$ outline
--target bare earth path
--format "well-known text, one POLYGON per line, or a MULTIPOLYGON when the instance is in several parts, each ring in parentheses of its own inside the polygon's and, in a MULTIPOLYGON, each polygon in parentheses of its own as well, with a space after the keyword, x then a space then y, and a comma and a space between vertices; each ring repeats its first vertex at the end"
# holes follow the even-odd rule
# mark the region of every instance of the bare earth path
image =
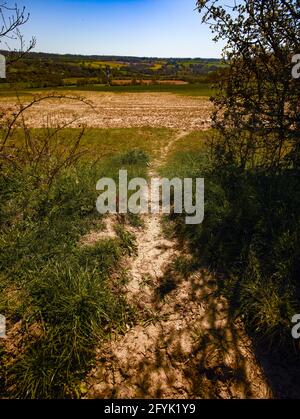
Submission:
MULTIPOLYGON (((160 215, 144 215, 144 228, 136 231, 136 236, 138 248, 137 257, 132 258, 129 273, 131 279, 126 289, 128 301, 136 304, 143 316, 143 321, 123 335, 103 344, 98 351, 97 365, 88 378, 87 383, 88 391, 86 398, 262 398, 271 397, 270 391, 251 349, 251 342, 239 322, 233 323, 229 318, 226 300, 218 295, 216 281, 209 272, 203 271, 194 272, 185 277, 181 275, 174 269, 176 260, 180 257, 186 257, 176 240, 166 240, 163 234, 160 215)), ((157 169, 164 162, 163 158, 154 162, 149 172, 150 177, 157 177, 157 169)), ((161 155, 166 156, 176 141, 187 133, 183 131, 162 151, 161 155)))

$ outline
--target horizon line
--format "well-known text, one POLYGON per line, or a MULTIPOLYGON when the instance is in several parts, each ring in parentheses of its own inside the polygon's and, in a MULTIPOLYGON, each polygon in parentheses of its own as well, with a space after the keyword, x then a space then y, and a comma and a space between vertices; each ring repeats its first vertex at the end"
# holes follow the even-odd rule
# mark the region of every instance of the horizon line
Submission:
MULTIPOLYGON (((129 58, 136 58, 159 59, 163 60, 170 59, 189 59, 193 60, 197 59, 206 60, 222 60, 222 57, 207 57, 193 56, 195 57, 189 56, 155 56, 129 55, 119 54, 121 55, 115 54, 100 54, 72 53, 53 52, 37 51, 28 51, 28 54, 45 54, 62 56, 67 55, 73 56, 94 57, 105 57, 114 58, 118 57, 129 58)), ((0 49, 1 52, 14 53, 19 53, 19 51, 13 51, 4 49, 0 49)))

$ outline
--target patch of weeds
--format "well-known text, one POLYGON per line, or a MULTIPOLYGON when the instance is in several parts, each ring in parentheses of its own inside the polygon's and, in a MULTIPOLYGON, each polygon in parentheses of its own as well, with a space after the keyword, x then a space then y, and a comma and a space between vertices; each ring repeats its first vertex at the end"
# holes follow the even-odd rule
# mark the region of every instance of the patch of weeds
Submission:
POLYGON ((147 275, 143 276, 142 281, 142 285, 143 287, 150 286, 153 284, 153 279, 150 274, 145 274, 147 275))
POLYGON ((127 152, 120 156, 120 160, 121 164, 126 165, 134 165, 141 164, 146 165, 150 160, 149 156, 142 150, 136 149, 127 152))
POLYGON ((172 221, 171 216, 165 215, 162 218, 162 223, 161 223, 164 236, 166 239, 171 240, 176 236, 175 231, 175 225, 172 221))
POLYGON ((144 227, 144 223, 140 215, 133 214, 129 213, 127 216, 127 221, 129 224, 130 225, 135 228, 142 228, 144 227))
POLYGON ((178 256, 174 261, 172 267, 173 271, 176 272, 181 275, 186 279, 194 272, 199 268, 199 262, 195 259, 188 258, 183 256, 178 256))
POLYGON ((126 230, 124 226, 120 225, 119 224, 116 228, 116 232, 120 240, 120 246, 123 251, 124 252, 130 256, 136 255, 137 253, 137 247, 135 237, 134 235, 126 230))

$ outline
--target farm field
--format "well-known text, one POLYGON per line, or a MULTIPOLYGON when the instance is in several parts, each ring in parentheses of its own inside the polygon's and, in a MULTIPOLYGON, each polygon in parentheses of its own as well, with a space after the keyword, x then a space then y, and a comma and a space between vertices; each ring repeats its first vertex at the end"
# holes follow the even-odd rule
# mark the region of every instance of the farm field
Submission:
MULTIPOLYGON (((210 125, 210 119, 211 105, 208 98, 183 96, 167 93, 125 93, 121 95, 117 94, 97 92, 80 92, 90 102, 93 108, 89 108, 84 102, 54 100, 44 101, 26 112, 26 120, 30 127, 40 128, 46 125, 49 118, 55 123, 70 123, 72 127, 84 126, 96 128, 125 128, 142 127, 184 129, 207 129, 210 125), (72 123, 72 119, 77 119, 72 123)), ((0 109, 7 112, 14 112, 14 102, 8 98, 2 97, 0 101, 0 109)), ((66 95, 75 93, 66 91, 66 95)), ((26 95, 23 99, 26 105, 26 95)))
MULTIPOLYGON (((146 83, 167 83, 176 81, 189 83, 206 82, 215 74, 227 67, 220 59, 204 59, 198 58, 192 59, 168 58, 164 59, 154 58, 98 56, 68 55, 37 53, 28 53, 22 60, 14 60, 14 54, 12 54, 12 64, 9 68, 6 83, 21 83, 27 87, 55 87, 67 85, 73 85, 108 84, 116 84, 125 79, 128 84, 138 85, 142 79, 146 83)), ((2 51, 5 56, 8 51, 2 51)))

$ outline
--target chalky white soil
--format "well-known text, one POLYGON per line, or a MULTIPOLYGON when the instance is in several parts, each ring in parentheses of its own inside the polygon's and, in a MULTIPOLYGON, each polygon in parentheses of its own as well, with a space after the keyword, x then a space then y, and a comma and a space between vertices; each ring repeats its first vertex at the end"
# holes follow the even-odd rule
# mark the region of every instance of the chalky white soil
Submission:
MULTIPOLYGON (((123 94, 84 92, 84 97, 93 103, 94 109, 81 102, 63 100, 54 100, 44 101, 34 106, 26 112, 26 121, 30 127, 39 128, 51 123, 58 123, 62 124, 77 119, 69 126, 76 127, 83 125, 96 128, 121 128, 144 127, 186 129, 190 130, 197 129, 207 129, 210 125, 211 104, 208 98, 181 96, 169 93, 127 93, 123 94)), ((0 101, 0 111, 14 111, 14 100, 7 99, 0 101)))

